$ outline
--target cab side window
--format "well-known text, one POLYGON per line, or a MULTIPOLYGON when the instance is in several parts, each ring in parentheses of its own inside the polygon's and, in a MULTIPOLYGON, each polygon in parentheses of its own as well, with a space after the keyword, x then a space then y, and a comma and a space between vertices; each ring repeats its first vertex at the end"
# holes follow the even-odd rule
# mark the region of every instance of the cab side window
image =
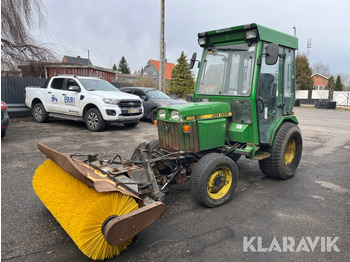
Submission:
POLYGON ((77 82, 73 79, 67 79, 65 87, 65 90, 69 90, 67 89, 71 86, 79 86, 77 82))
POLYGON ((53 80, 51 84, 51 88, 56 89, 57 89, 61 90, 63 87, 64 78, 57 78, 53 79, 53 80))
POLYGON ((134 90, 133 94, 139 96, 139 97, 144 96, 145 96, 144 92, 143 92, 140 90, 134 90))
POLYGON ((132 90, 128 89, 123 89, 122 91, 126 93, 132 94, 132 90))

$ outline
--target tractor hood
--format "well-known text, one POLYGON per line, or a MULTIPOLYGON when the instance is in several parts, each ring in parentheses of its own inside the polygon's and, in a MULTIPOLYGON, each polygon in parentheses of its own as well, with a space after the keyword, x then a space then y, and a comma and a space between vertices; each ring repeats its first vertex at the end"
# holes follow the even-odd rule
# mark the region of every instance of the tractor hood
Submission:
POLYGON ((231 108, 229 103, 223 102, 196 102, 192 103, 182 104, 173 105, 165 107, 158 107, 158 119, 162 120, 173 121, 189 121, 194 120, 207 119, 227 117, 231 117, 232 115, 231 108))

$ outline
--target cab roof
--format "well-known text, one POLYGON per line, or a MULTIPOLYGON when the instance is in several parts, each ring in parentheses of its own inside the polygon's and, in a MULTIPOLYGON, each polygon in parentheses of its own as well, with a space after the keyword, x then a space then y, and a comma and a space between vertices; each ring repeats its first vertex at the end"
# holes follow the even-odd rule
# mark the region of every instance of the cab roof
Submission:
POLYGON ((295 49, 298 49, 298 38, 292 36, 269 28, 263 26, 255 23, 251 23, 253 24, 249 24, 238 26, 226 28, 199 33, 197 37, 207 37, 209 41, 208 45, 213 44, 219 44, 227 42, 242 41, 246 41, 246 31, 256 30, 258 34, 256 39, 273 43, 277 43, 277 44, 295 49))

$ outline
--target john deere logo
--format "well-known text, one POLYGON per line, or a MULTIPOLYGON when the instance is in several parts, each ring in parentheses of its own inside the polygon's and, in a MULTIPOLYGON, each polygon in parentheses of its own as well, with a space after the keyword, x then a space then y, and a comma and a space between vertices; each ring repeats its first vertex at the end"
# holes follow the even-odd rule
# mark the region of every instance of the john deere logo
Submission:
POLYGON ((170 131, 170 127, 169 126, 165 126, 164 129, 164 131, 168 133, 170 131))

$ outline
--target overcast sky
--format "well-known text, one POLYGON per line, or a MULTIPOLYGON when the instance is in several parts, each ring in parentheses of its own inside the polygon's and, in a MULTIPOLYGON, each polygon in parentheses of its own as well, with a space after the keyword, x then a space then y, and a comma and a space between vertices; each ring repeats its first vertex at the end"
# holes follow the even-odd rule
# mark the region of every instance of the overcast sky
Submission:
MULTIPOLYGON (((175 63, 183 50, 189 59, 193 52, 202 53, 197 43, 197 33, 222 28, 251 23, 256 23, 293 35, 293 26, 296 25, 296 33, 299 40, 299 48, 301 52, 307 53, 307 41, 311 38, 310 64, 321 62, 329 65, 333 74, 343 73, 350 74, 350 52, 349 48, 350 38, 350 0, 296 0, 292 1, 270 0, 254 0, 246 1, 224 0, 165 0, 165 28, 166 56, 169 62, 175 63)), ((35 35, 40 42, 49 43, 51 48, 56 51, 60 59, 65 55, 87 57, 90 49, 90 59, 94 65, 104 67, 111 68, 114 64, 118 65, 121 57, 124 55, 132 71, 139 70, 144 67, 149 59, 159 60, 160 24, 160 0, 42 0, 47 10, 47 23, 46 32, 35 35)))

